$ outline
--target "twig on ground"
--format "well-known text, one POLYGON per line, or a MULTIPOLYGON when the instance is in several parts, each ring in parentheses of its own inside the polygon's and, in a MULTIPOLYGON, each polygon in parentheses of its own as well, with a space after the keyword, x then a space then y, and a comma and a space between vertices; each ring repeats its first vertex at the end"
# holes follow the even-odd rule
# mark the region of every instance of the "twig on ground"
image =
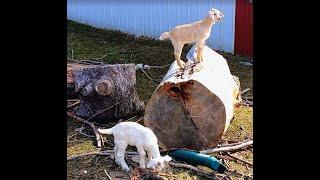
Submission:
MULTIPOLYGON (((67 160, 72 160, 80 157, 92 155, 100 155, 104 156, 109 155, 113 155, 114 150, 106 150, 102 151, 96 151, 82 154, 74 155, 67 158, 67 160)), ((125 153, 129 155, 139 155, 138 152, 126 151, 125 153)))
POLYGON ((81 62, 85 62, 90 64, 93 65, 106 65, 106 64, 99 60, 98 60, 92 59, 94 60, 81 60, 81 62))
POLYGON ((249 162, 246 161, 234 156, 227 152, 226 154, 231 157, 241 162, 250 166, 251 167, 253 167, 253 164, 249 162))
POLYGON ((241 98, 244 99, 251 101, 253 100, 253 97, 251 96, 245 96, 241 98))
POLYGON ((207 172, 203 170, 198 169, 198 168, 187 164, 179 163, 169 162, 170 165, 178 168, 183 168, 191 170, 195 172, 200 175, 210 179, 214 179, 215 177, 215 175, 213 173, 207 172))
POLYGON ((109 180, 113 180, 112 179, 109 175, 105 169, 104 170, 104 171, 107 176, 109 180))
POLYGON ((111 106, 100 111, 96 113, 86 120, 89 121, 93 118, 102 113, 113 108, 115 106, 121 103, 122 101, 122 100, 117 102, 111 106))
POLYGON ((143 68, 139 66, 139 67, 146 76, 146 77, 152 81, 153 82, 158 83, 156 84, 161 83, 153 79, 145 72, 143 68))
POLYGON ((253 66, 253 64, 252 63, 240 61, 239 64, 242 64, 248 66, 253 66))
POLYGON ((118 52, 119 51, 112 51, 114 52, 110 52, 106 54, 99 58, 97 58, 97 60, 101 60, 107 56, 118 52))
POLYGON ((156 66, 144 65, 144 68, 148 69, 151 68, 162 68, 160 69, 165 68, 171 65, 172 64, 165 64, 167 65, 160 66, 156 66))
POLYGON ((244 148, 248 146, 253 144, 253 140, 251 140, 246 142, 233 146, 224 147, 209 149, 201 151, 200 152, 200 153, 205 154, 207 154, 217 152, 225 152, 232 151, 244 148))
POLYGON ((67 108, 70 108, 79 104, 80 104, 80 100, 79 100, 74 103, 67 106, 67 108))
POLYGON ((66 101, 71 102, 75 102, 80 100, 78 99, 69 99, 66 101))
POLYGON ((102 124, 95 122, 91 122, 94 123, 94 124, 102 127, 106 127, 108 125, 106 124, 102 124))
POLYGON ((241 178, 245 177, 246 180, 251 180, 254 178, 252 176, 243 174, 238 172, 235 170, 233 171, 234 173, 233 172, 234 176, 239 177, 237 178, 241 178))
POLYGON ((83 127, 79 128, 75 128, 77 129, 73 130, 80 134, 85 136, 88 137, 92 138, 96 136, 86 134, 82 132, 85 128, 83 127))
POLYGON ((231 165, 230 165, 228 160, 226 160, 224 161, 226 165, 229 169, 232 168, 231 165))
POLYGON ((87 153, 75 155, 68 157, 67 156, 67 161, 75 159, 80 157, 94 155, 104 155, 102 156, 110 155, 113 153, 111 152, 91 152, 87 153))
POLYGON ((136 115, 130 118, 125 120, 125 121, 129 121, 137 117, 136 115))
POLYGON ((68 143, 69 139, 77 135, 77 133, 75 133, 73 134, 68 137, 67 136, 67 141, 68 143))
POLYGON ((241 92, 241 95, 251 90, 252 89, 248 88, 244 90, 241 92))
POLYGON ((221 180, 227 179, 227 178, 233 174, 237 173, 236 172, 236 170, 233 171, 223 177, 222 178, 221 180))
POLYGON ((97 143, 97 147, 99 147, 100 149, 101 145, 101 139, 100 135, 97 130, 97 129, 94 124, 83 119, 70 112, 67 112, 67 115, 72 118, 82 123, 89 125, 92 129, 95 135, 97 143))
POLYGON ((73 56, 73 48, 71 51, 71 59, 73 60, 74 59, 73 56))
POLYGON ((139 123, 142 121, 143 121, 143 117, 140 118, 136 121, 134 122, 139 123))
POLYGON ((67 59, 67 61, 74 62, 80 64, 92 65, 93 64, 89 63, 83 61, 70 59, 67 59))
POLYGON ((169 177, 175 177, 177 176, 172 174, 158 173, 160 176, 169 177))
POLYGON ((94 138, 96 136, 86 134, 81 131, 77 132, 82 135, 87 137, 94 138))
POLYGON ((230 168, 230 166, 226 161, 226 159, 222 158, 220 157, 222 156, 219 156, 217 157, 221 158, 224 163, 227 167, 228 168, 230 168))
POLYGON ((229 144, 222 144, 216 146, 220 147, 228 147, 238 145, 249 141, 253 139, 251 138, 249 139, 247 139, 243 141, 229 144))

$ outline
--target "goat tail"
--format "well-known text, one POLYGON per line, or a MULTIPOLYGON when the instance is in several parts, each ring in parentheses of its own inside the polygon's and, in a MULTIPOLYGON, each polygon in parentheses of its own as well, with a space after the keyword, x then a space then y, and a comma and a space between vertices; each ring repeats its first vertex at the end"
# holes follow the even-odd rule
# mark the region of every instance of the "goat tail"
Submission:
POLYGON ((159 39, 160 40, 165 40, 170 38, 169 32, 165 32, 162 34, 161 35, 159 39))
POLYGON ((100 134, 113 134, 112 129, 113 128, 105 129, 98 129, 100 128, 97 129, 100 134))

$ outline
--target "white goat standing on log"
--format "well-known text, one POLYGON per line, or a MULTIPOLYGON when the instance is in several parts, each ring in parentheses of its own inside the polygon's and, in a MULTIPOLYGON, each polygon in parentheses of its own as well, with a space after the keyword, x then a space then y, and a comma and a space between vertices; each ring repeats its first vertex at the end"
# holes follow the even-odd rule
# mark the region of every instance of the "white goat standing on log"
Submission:
POLYGON ((134 122, 122 122, 113 127, 109 129, 98 129, 99 133, 104 134, 113 134, 114 138, 115 145, 114 150, 115 162, 122 167, 123 170, 128 171, 130 170, 124 159, 126 149, 128 145, 136 146, 137 150, 139 154, 139 162, 140 168, 146 168, 146 155, 148 155, 147 162, 147 168, 150 168, 159 171, 164 167, 164 163, 171 161, 171 157, 167 155, 163 157, 161 157, 159 150, 157 137, 155 135, 152 130, 134 122))
POLYGON ((215 24, 216 21, 220 22, 222 18, 224 15, 218 10, 213 8, 209 10, 208 14, 203 20, 188 24, 177 26, 168 32, 164 32, 160 37, 159 39, 161 40, 170 39, 174 47, 174 53, 175 59, 177 63, 181 70, 185 67, 185 63, 180 59, 181 54, 184 44, 196 42, 197 52, 197 62, 203 61, 202 60, 202 52, 205 41, 210 35, 212 25, 215 24))

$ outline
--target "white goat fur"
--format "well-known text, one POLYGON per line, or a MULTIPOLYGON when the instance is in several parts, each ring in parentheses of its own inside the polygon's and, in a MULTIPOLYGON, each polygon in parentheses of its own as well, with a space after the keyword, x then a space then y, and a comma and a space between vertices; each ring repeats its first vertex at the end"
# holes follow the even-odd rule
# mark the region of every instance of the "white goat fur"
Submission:
POLYGON ((210 35, 212 25, 215 24, 216 21, 220 22, 222 18, 224 16, 219 10, 215 9, 210 9, 207 16, 202 20, 189 24, 188 24, 177 26, 168 32, 164 32, 160 37, 159 39, 161 40, 170 39, 174 47, 174 53, 175 59, 177 63, 181 70, 182 69, 184 68, 185 64, 180 58, 182 50, 184 44, 196 42, 197 50, 197 60, 198 62, 202 61, 202 52, 205 41, 210 35))
POLYGON ((128 145, 132 146, 136 146, 137 150, 139 154, 139 163, 140 167, 144 169, 146 167, 145 163, 148 162, 147 167, 155 170, 160 171, 164 167, 164 163, 170 161, 171 157, 167 156, 161 157, 159 150, 157 137, 155 135, 152 130, 134 122, 122 122, 109 129, 98 129, 99 133, 104 134, 113 134, 114 138, 115 145, 114 150, 115 162, 122 167, 123 170, 128 171, 130 170, 124 159, 125 155, 125 151, 128 145), (146 155, 149 157, 146 160, 146 155))

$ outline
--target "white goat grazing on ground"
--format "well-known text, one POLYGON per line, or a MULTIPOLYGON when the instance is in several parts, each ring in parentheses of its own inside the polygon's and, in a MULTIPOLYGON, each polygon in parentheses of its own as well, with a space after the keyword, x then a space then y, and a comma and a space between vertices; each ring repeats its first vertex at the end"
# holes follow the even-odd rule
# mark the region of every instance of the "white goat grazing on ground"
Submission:
POLYGON ((109 129, 98 129, 99 133, 104 134, 113 134, 114 138, 115 145, 114 150, 115 162, 122 167, 123 170, 128 171, 130 170, 124 159, 125 155, 125 151, 128 145, 132 146, 136 146, 137 150, 139 154, 139 162, 140 168, 145 168, 146 159, 146 155, 148 155, 147 162, 147 168, 150 168, 159 171, 164 167, 164 163, 171 161, 171 157, 167 155, 163 157, 160 155, 157 138, 151 129, 145 127, 137 123, 133 122, 122 122, 109 129))
POLYGON ((224 16, 219 10, 215 9, 210 9, 207 16, 202 20, 189 24, 188 24, 177 26, 168 32, 164 32, 160 37, 159 39, 161 40, 170 39, 174 47, 174 53, 175 59, 177 63, 181 70, 182 69, 184 68, 185 64, 180 58, 181 54, 184 44, 196 42, 197 50, 197 62, 203 61, 202 60, 202 52, 205 41, 210 35, 212 25, 215 24, 216 21, 220 22, 222 18, 224 16))

